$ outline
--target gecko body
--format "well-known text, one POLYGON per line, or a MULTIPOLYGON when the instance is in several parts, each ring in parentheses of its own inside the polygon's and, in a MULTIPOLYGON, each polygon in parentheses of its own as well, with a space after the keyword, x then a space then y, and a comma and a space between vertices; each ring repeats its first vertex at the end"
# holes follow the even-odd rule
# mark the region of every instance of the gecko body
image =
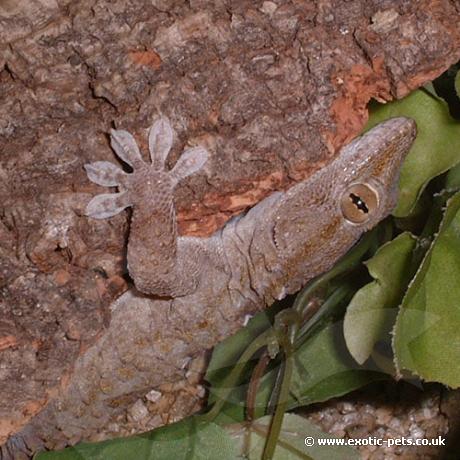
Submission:
POLYGON ((304 181, 283 192, 275 192, 244 214, 233 219, 209 238, 178 236, 174 204, 174 187, 184 178, 200 170, 207 161, 208 153, 202 146, 186 150, 171 171, 165 170, 165 161, 172 146, 173 132, 168 120, 162 117, 151 128, 149 138, 151 164, 143 162, 134 138, 124 130, 111 131, 112 146, 119 157, 134 169, 130 175, 108 162, 97 162, 85 166, 90 179, 100 185, 119 186, 119 193, 96 196, 87 206, 87 215, 96 218, 108 218, 129 206, 133 208, 127 255, 129 272, 138 290, 149 295, 174 298, 207 299, 216 291, 215 282, 225 283, 224 290, 235 307, 248 302, 269 304, 297 290, 310 279, 329 269, 362 235, 390 213, 396 202, 399 169, 416 135, 415 122, 405 118, 395 118, 386 121, 344 147, 334 161, 304 181))
POLYGON ((305 282, 327 270, 356 242, 363 233, 389 214, 396 201, 399 168, 415 137, 415 123, 403 117, 386 121, 344 147, 330 164, 285 192, 275 192, 245 213, 234 218, 207 239, 178 236, 173 198, 175 185, 186 176, 200 170, 209 156, 204 148, 196 147, 185 151, 170 172, 163 165, 174 140, 169 121, 161 119, 154 124, 149 135, 151 162, 144 162, 132 136, 124 130, 112 131, 111 140, 116 154, 134 170, 130 175, 107 160, 85 165, 89 179, 103 186, 118 186, 119 192, 94 196, 87 207, 87 215, 97 218, 107 218, 129 207, 133 207, 127 254, 128 267, 137 289, 130 289, 111 304, 111 321, 103 336, 78 359, 73 372, 74 378, 63 396, 43 410, 18 438, 12 438, 10 445, 14 453, 17 449, 16 440, 29 439, 34 443, 37 432, 44 439, 86 440, 94 430, 119 416, 123 403, 146 394, 152 388, 161 389, 163 384, 185 380, 191 361, 204 357, 205 350, 236 331, 248 315, 252 315, 277 299, 294 292, 305 282))

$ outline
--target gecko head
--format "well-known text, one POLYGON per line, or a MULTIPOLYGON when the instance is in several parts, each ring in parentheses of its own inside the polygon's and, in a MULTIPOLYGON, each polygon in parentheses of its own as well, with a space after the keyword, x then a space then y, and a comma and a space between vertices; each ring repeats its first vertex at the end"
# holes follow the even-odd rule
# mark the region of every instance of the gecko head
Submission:
POLYGON ((400 117, 385 121, 355 140, 343 149, 338 167, 342 175, 345 179, 338 190, 339 194, 338 201, 341 213, 345 220, 351 225, 366 229, 371 228, 390 213, 396 204, 398 190, 399 172, 402 164, 416 136, 416 126, 413 120, 400 117))

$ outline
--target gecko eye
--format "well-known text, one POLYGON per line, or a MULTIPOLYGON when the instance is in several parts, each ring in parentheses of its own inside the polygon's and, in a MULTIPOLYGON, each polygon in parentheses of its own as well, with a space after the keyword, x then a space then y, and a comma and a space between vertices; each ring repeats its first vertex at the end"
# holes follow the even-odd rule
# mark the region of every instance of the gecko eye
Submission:
POLYGON ((368 184, 361 183, 352 185, 347 189, 346 189, 341 199, 341 210, 344 217, 349 221, 356 224, 360 224, 366 222, 377 208, 379 203, 379 197, 377 191, 368 184))

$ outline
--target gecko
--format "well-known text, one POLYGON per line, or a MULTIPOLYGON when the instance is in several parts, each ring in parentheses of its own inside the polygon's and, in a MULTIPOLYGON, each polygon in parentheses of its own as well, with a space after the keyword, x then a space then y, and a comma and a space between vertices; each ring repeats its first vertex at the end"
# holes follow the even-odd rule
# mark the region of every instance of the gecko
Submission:
POLYGON ((334 160, 308 178, 285 191, 276 191, 244 213, 233 218, 209 237, 198 238, 178 235, 174 201, 174 189, 180 181, 202 169, 209 159, 209 153, 202 145, 186 149, 171 170, 166 169, 166 159, 173 145, 174 133, 169 121, 162 116, 152 126, 149 133, 150 162, 144 161, 132 135, 120 129, 111 131, 111 144, 117 156, 131 167, 133 172, 128 173, 109 161, 99 161, 85 165, 88 178, 100 186, 118 187, 118 192, 97 195, 87 204, 86 215, 98 219, 109 218, 131 206, 132 210, 127 255, 128 270, 136 289, 130 289, 111 304, 111 322, 105 334, 77 360, 71 382, 62 397, 52 403, 5 445, 6 458, 16 458, 14 453, 29 441, 34 446, 37 438, 70 442, 85 438, 119 414, 120 402, 144 394, 151 389, 186 378, 189 363, 244 324, 245 317, 297 290, 308 281, 326 271, 357 242, 362 234, 388 215, 396 204, 400 167, 416 136, 415 121, 405 118, 393 118, 378 125, 342 148, 334 160))
POLYGON ((225 273, 225 288, 236 309, 246 301, 269 304, 297 291, 308 281, 331 268, 338 259, 360 239, 361 235, 387 216, 396 204, 400 167, 416 136, 416 126, 413 120, 401 117, 387 120, 343 147, 334 160, 305 180, 284 191, 276 191, 243 214, 233 218, 211 236, 202 238, 178 235, 173 190, 181 180, 203 169, 210 155, 203 146, 186 149, 171 170, 166 169, 166 159, 173 145, 174 133, 168 118, 160 117, 149 130, 150 163, 144 161, 134 137, 125 130, 111 130, 111 145, 118 157, 132 168, 133 173, 127 173, 107 160, 85 165, 88 178, 96 184, 119 188, 118 193, 96 195, 87 205, 86 215, 98 219, 108 218, 131 206, 132 212, 127 254, 128 271, 137 289, 148 296, 171 298, 209 298, 215 290, 213 272, 225 273))

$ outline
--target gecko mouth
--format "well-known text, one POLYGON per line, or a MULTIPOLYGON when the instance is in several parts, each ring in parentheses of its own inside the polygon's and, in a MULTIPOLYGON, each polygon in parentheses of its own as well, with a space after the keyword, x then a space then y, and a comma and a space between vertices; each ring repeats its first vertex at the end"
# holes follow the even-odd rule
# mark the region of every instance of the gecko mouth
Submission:
POLYGON ((379 194, 373 187, 366 183, 355 183, 348 187, 344 192, 341 199, 341 211, 344 218, 354 224, 361 224, 367 222, 372 217, 379 206, 379 194))

